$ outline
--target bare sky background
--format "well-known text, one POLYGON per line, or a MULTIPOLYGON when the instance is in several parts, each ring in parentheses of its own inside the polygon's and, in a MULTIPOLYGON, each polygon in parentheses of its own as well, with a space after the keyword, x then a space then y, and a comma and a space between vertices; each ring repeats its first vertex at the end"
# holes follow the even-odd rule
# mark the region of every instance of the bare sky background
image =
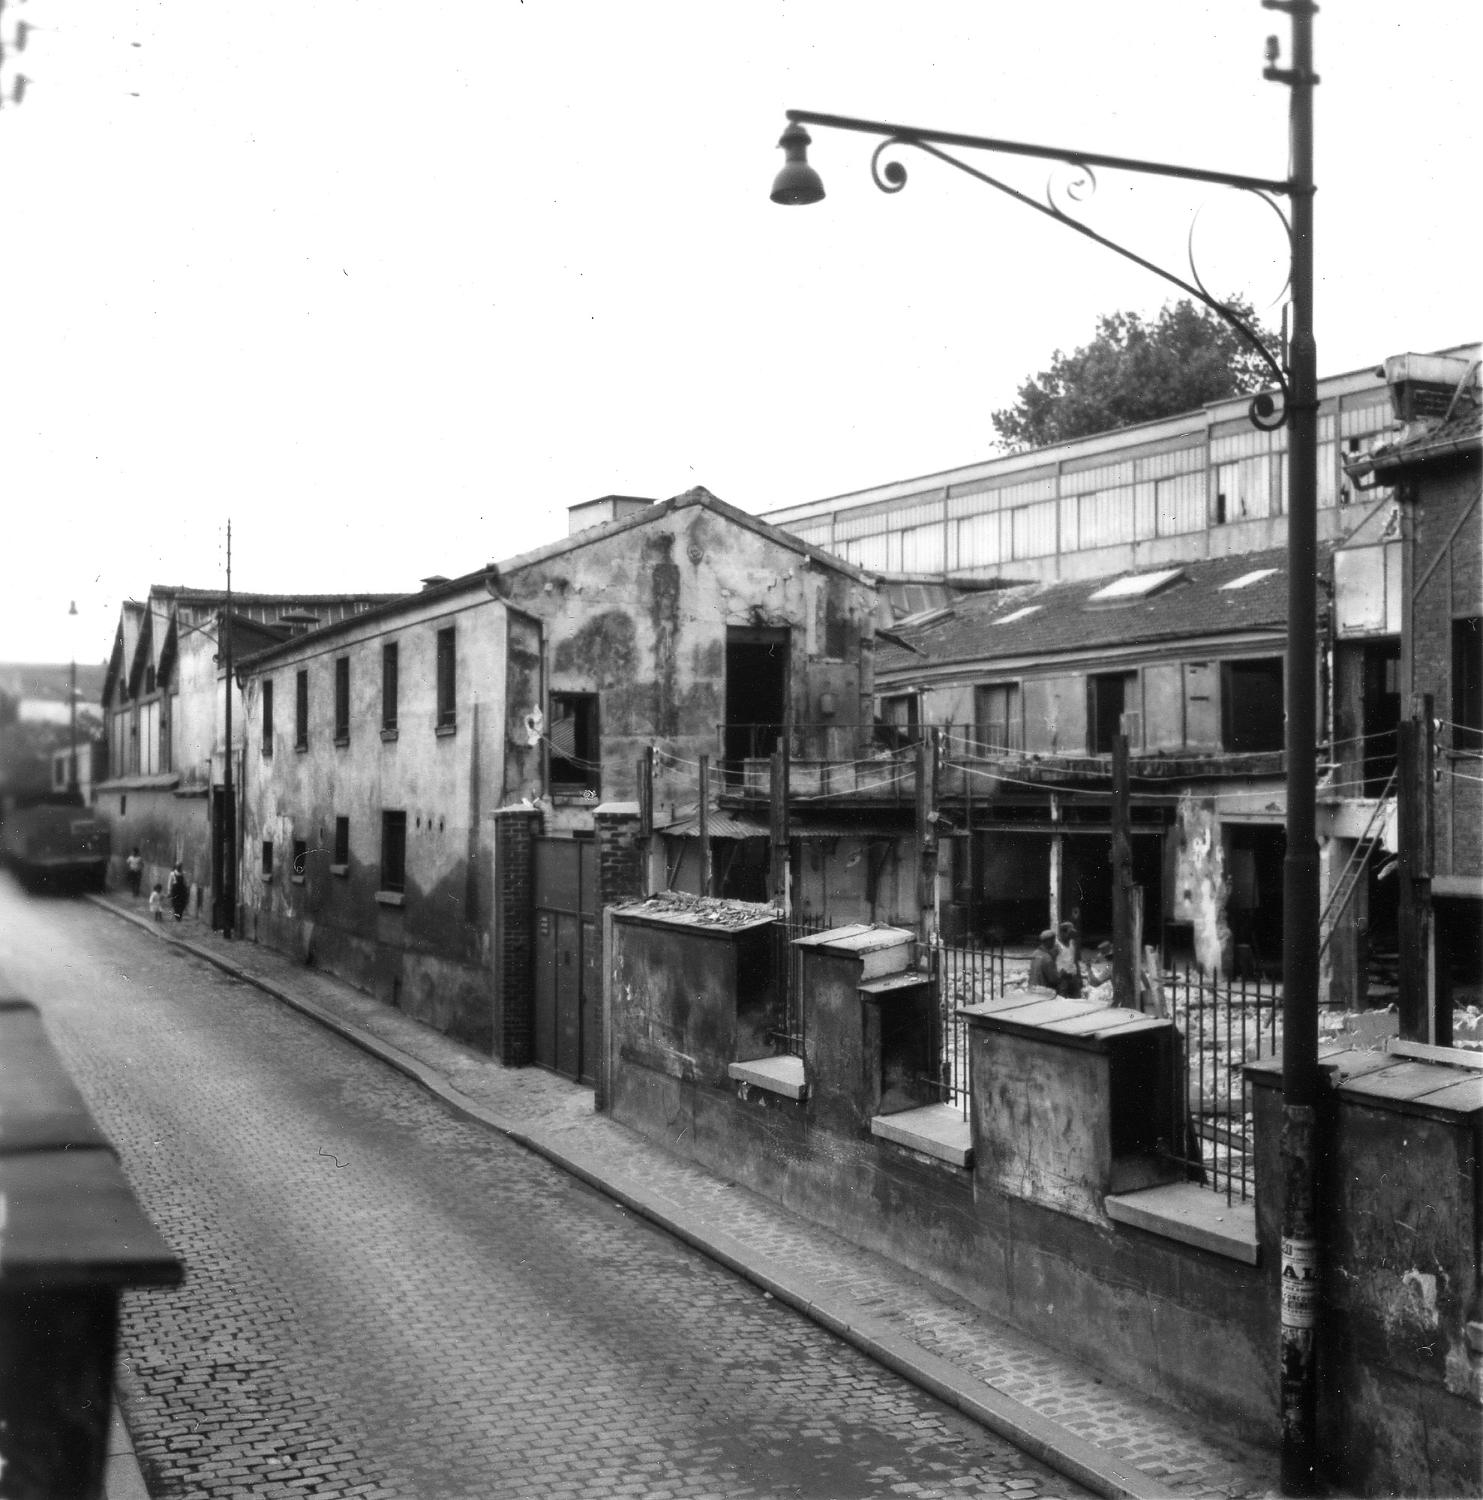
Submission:
MULTIPOLYGON (((565 534, 566 506, 612 492, 661 498, 698 485, 756 512, 967 462, 994 452, 990 414, 1054 354, 1090 340, 1101 312, 1159 309, 1172 288, 945 167, 908 155, 909 186, 888 198, 870 184, 868 139, 817 131, 812 155, 830 195, 819 207, 785 210, 767 202, 785 107, 803 107, 1281 178, 1286 172, 1288 90, 1261 80, 1265 36, 1288 37, 1288 19, 1253 0, 1076 0, 877 3, 873 0, 609 0, 313 0, 29 0, 4 12, 37 27, 0 76, 32 79, 23 106, 0 110, 4 359, 0 371, 5 496, 0 660, 99 660, 108 652, 120 602, 157 582, 220 586, 230 516, 237 588, 394 591, 514 555, 565 534)), ((1483 336, 1472 262, 1478 194, 1478 69, 1483 9, 1475 0, 1338 0, 1317 16, 1317 332, 1321 375, 1483 336)), ((1086 220, 1181 271, 1192 214, 1201 273, 1214 291, 1245 293, 1276 323, 1287 257, 1278 222, 1262 204, 1210 189, 1104 176, 1086 220)), ((1046 168, 1001 160, 999 175, 1038 195, 1046 168)))

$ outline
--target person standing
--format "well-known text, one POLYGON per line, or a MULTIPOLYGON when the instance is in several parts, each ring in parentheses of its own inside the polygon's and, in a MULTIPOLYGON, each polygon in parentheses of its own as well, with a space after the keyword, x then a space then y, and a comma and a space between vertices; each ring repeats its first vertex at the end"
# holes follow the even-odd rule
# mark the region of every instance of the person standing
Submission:
POLYGON ((1041 933, 1038 946, 1031 958, 1027 975, 1027 987, 1055 991, 1057 986, 1056 953, 1056 934, 1054 929, 1046 929, 1041 933))
POLYGON ((1080 997, 1082 990, 1082 979, 1080 969, 1079 933, 1073 923, 1065 920, 1059 924, 1058 934, 1054 934, 1054 957, 1056 973, 1055 989, 1060 996, 1073 998, 1080 997))
POLYGON ((161 885, 157 882, 153 887, 149 897, 149 909, 155 922, 161 922, 163 918, 163 898, 161 885))
POLYGON ((136 845, 126 859, 126 881, 132 897, 137 899, 141 893, 142 871, 142 860, 139 848, 136 845))
POLYGON ((177 861, 170 875, 169 890, 169 897, 176 921, 181 922, 187 906, 189 897, 189 882, 184 874, 182 862, 177 861))

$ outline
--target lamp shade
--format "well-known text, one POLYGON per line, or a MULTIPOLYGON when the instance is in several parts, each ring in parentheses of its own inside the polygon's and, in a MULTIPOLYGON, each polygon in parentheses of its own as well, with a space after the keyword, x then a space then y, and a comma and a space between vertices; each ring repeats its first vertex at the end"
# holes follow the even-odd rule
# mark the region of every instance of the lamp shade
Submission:
POLYGON ((807 164, 806 153, 811 138, 802 126, 791 121, 777 143, 785 152, 785 165, 775 178, 770 197, 773 202, 786 205, 803 205, 815 203, 825 198, 825 191, 818 173, 807 164))

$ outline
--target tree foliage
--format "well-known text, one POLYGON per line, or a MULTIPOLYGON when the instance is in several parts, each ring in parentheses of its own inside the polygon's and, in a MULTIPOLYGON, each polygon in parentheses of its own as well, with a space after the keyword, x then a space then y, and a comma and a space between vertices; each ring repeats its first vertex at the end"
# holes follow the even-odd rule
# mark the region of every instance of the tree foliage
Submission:
MULTIPOLYGON (((1268 366, 1233 329, 1210 310, 1187 298, 1167 304, 1152 322, 1135 313, 1119 312, 1101 317, 1093 341, 1069 355, 1057 350, 1049 368, 1020 384, 1015 405, 993 413, 992 422, 1001 445, 1012 452, 1039 447, 1189 411, 1211 401, 1254 391, 1273 383, 1268 366)), ((1273 348, 1276 342, 1257 322, 1251 305, 1236 297, 1228 305, 1273 348)))

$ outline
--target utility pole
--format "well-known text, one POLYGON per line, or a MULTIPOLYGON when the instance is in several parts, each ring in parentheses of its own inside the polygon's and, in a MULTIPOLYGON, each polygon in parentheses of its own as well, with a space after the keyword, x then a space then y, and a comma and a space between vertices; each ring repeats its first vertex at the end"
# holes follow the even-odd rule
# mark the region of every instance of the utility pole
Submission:
MULTIPOLYGON (((76 796, 79 789, 77 751, 76 706, 77 689, 76 674, 76 627, 74 622, 72 632, 69 690, 69 754, 67 788, 69 796, 76 796)), ((74 620, 78 613, 74 599, 69 606, 69 618, 74 620)))
POLYGON ((1283 11, 1291 16, 1292 64, 1287 70, 1276 67, 1277 43, 1271 39, 1265 78, 1290 87, 1290 151, 1292 336, 1288 353, 1290 392, 1288 400, 1288 627, 1286 665, 1286 850, 1284 870, 1282 1141, 1281 1293, 1279 1372, 1281 1427, 1280 1483, 1284 1495, 1308 1496, 1317 1490, 1317 1351, 1321 1293, 1317 1183, 1321 1147, 1317 1115, 1320 1078, 1317 1057, 1319 889, 1316 834, 1317 650, 1316 608, 1317 432, 1317 361, 1313 322, 1314 152, 1312 26, 1316 6, 1309 0, 1263 0, 1264 8, 1283 11))
POLYGON ((1431 886, 1433 866, 1432 784, 1434 756, 1433 702, 1429 694, 1413 698, 1411 717, 1398 726, 1398 767, 1399 1033, 1406 1040, 1441 1045, 1451 1045, 1451 1008, 1436 1005, 1431 886))
POLYGON ((218 840, 222 853, 220 892, 222 935, 228 939, 234 938, 236 883, 236 810, 233 769, 233 695, 234 681, 232 647, 231 521, 227 521, 226 598, 220 647, 225 666, 225 739, 221 827, 218 840))

